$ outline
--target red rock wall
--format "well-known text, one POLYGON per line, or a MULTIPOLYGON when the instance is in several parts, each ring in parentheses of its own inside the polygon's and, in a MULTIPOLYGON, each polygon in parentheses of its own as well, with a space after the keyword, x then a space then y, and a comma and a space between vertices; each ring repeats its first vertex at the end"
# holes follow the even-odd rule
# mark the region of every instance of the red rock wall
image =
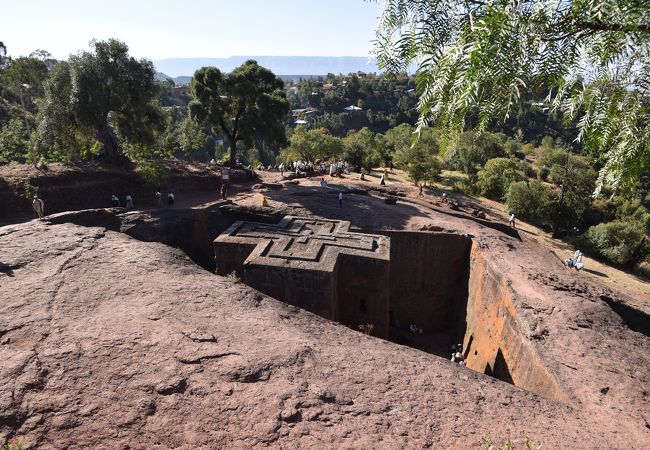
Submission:
POLYGON ((449 331, 460 342, 464 334, 470 250, 472 245, 471 239, 460 235, 445 233, 413 232, 385 232, 391 238, 391 265, 390 274, 391 294, 390 307, 394 321, 402 327, 415 324, 427 332, 449 331))
POLYGON ((557 380, 546 368, 534 344, 520 327, 517 320, 517 312, 512 300, 514 295, 506 278, 495 270, 481 250, 474 246, 471 255, 471 268, 469 280, 469 294, 467 306, 467 327, 463 344, 467 367, 480 372, 486 373, 542 396, 563 401, 567 399, 557 380))

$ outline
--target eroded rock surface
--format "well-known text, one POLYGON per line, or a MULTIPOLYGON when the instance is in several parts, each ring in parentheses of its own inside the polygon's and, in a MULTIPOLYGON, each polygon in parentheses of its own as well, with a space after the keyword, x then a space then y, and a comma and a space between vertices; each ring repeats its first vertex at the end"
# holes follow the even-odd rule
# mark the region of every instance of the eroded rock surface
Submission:
POLYGON ((477 241, 476 259, 488 259, 476 275, 514 292, 502 304, 517 316, 507 324, 521 332, 562 389, 564 399, 542 397, 427 353, 370 337, 274 300, 246 286, 202 270, 179 251, 162 244, 142 242, 117 232, 71 224, 47 224, 36 221, 0 229, 0 441, 24 435, 30 448, 246 448, 476 448, 485 434, 502 443, 509 438, 521 445, 527 435, 547 448, 647 448, 650 437, 648 406, 648 336, 634 330, 598 296, 594 286, 572 287, 570 278, 554 275, 554 265, 542 270, 539 259, 523 255, 509 260, 509 245, 527 245, 493 236, 477 241), (513 282, 506 278, 517 266, 520 276, 513 282), (511 270, 503 280, 497 279, 498 268, 511 270))

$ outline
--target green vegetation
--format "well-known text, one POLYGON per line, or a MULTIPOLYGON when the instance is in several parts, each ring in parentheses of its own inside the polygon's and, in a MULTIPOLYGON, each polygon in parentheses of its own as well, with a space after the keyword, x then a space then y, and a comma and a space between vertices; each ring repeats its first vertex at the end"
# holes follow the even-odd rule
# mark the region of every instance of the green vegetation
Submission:
POLYGON ((415 84, 414 78, 401 74, 392 77, 380 76, 373 74, 357 73, 359 74, 339 75, 330 74, 324 78, 304 80, 289 90, 288 99, 297 119, 305 119, 315 128, 327 128, 334 136, 345 137, 349 130, 359 130, 365 127, 374 133, 384 133, 403 122, 414 126, 417 119, 415 84), (346 109, 352 106, 359 109, 346 109), (305 107, 310 109, 301 112, 305 107))
POLYGON ((126 44, 113 39, 106 41, 94 41, 91 45, 92 49, 70 57, 68 61, 57 64, 45 84, 45 93, 39 113, 40 117, 37 135, 37 152, 47 155, 53 151, 64 158, 72 160, 78 159, 84 147, 94 145, 95 140, 101 143, 104 157, 108 160, 115 160, 124 150, 138 159, 149 154, 162 153, 160 135, 165 127, 165 115, 156 101, 153 64, 147 60, 137 60, 129 56, 126 44), (120 140, 127 144, 121 147, 120 140))
MULTIPOLYGON (((481 439, 481 443, 485 448, 487 450, 513 450, 514 448, 513 444, 510 439, 502 446, 495 444, 489 436, 485 436, 481 439)), ((528 438, 526 438, 525 447, 526 450, 540 450, 542 446, 541 444, 534 446, 533 442, 528 438)))
POLYGON ((285 129, 282 124, 290 106, 286 98, 283 82, 270 71, 260 66, 254 60, 249 60, 228 74, 223 74, 219 69, 212 67, 203 67, 195 72, 191 87, 193 99, 189 104, 189 113, 191 118, 224 136, 230 150, 230 164, 234 166, 237 153, 237 144, 240 140, 248 147, 256 140, 266 145, 282 146, 286 143, 285 129))
POLYGON ((18 438, 14 437, 8 442, 3 445, 3 449, 10 450, 22 450, 26 442, 26 438, 24 437, 18 438))
POLYGON ((514 160, 507 158, 495 158, 487 161, 483 169, 479 172, 478 177, 477 185, 481 194, 486 197, 497 200, 503 200, 509 188, 510 184, 523 179, 519 164, 514 160))
POLYGON ((418 62, 419 126, 435 125, 457 135, 467 126, 484 131, 494 124, 507 122, 525 102, 531 99, 549 109, 550 113, 561 115, 566 124, 577 124, 577 140, 586 151, 601 162, 596 192, 608 185, 618 189, 633 189, 646 170, 650 169, 650 117, 647 92, 650 69, 650 18, 646 2, 635 0, 501 0, 488 2, 456 0, 387 0, 379 23, 375 50, 380 66, 394 73, 402 72, 412 63, 418 62))
POLYGON ((286 161, 292 161, 299 160, 315 162, 320 161, 327 161, 339 159, 343 152, 343 142, 339 138, 332 136, 326 128, 308 129, 305 127, 298 127, 291 137, 287 148, 283 154, 282 159, 286 161))

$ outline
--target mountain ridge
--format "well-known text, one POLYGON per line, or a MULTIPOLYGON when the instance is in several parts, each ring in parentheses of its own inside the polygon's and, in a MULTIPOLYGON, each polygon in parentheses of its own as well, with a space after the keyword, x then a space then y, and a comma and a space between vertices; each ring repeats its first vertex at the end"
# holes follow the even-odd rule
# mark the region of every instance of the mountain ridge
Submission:
POLYGON ((212 58, 208 57, 190 58, 166 58, 153 61, 157 71, 166 74, 171 78, 190 76, 199 68, 205 66, 214 66, 228 73, 246 61, 251 59, 255 60, 261 65, 270 69, 277 75, 294 75, 305 74, 305 76, 314 76, 327 75, 328 73, 343 74, 360 71, 367 72, 380 72, 375 61, 365 56, 232 56, 225 58, 212 58))

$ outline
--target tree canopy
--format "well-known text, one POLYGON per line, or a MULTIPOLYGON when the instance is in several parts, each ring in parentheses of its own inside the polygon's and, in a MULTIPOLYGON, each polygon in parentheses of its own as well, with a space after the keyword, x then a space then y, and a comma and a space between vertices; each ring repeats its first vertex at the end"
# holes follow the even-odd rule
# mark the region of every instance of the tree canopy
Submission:
POLYGON ((328 130, 323 128, 313 129, 307 129, 304 127, 298 127, 294 133, 290 138, 290 143, 286 153, 287 157, 294 160, 300 159, 309 162, 315 162, 319 160, 323 160, 327 161, 337 159, 343 151, 343 144, 341 139, 331 135, 328 130))
POLYGON ((418 63, 417 88, 419 95, 419 127, 433 123, 455 132, 462 130, 470 113, 478 115, 478 129, 484 129, 493 121, 506 121, 515 111, 525 88, 544 94, 551 111, 561 111, 566 121, 578 120, 578 140, 586 150, 597 156, 601 165, 598 181, 598 190, 607 183, 615 188, 631 188, 637 183, 643 171, 650 169, 650 119, 647 97, 650 84, 650 9, 643 0, 387 0, 377 30, 376 53, 380 67, 396 72, 405 70, 412 63, 418 63))
POLYGON ((289 111, 289 106, 284 89, 284 83, 269 70, 259 65, 253 60, 249 60, 226 75, 215 67, 204 67, 196 71, 191 86, 192 100, 189 105, 190 117, 200 123, 210 127, 217 133, 223 135, 230 149, 230 164, 234 165, 236 161, 237 143, 241 141, 247 146, 252 146, 255 139, 269 145, 283 145, 286 141, 284 120, 289 111))
POLYGON ((115 39, 104 41, 92 41, 90 50, 71 56, 68 62, 57 64, 45 85, 45 96, 41 106, 39 126, 39 145, 48 151, 65 150, 66 146, 79 147, 81 141, 98 141, 102 144, 105 156, 110 159, 120 153, 120 141, 137 149, 139 155, 148 153, 143 149, 155 146, 158 135, 165 127, 165 116, 155 100, 157 93, 152 62, 145 59, 137 60, 129 55, 127 45, 115 39))

